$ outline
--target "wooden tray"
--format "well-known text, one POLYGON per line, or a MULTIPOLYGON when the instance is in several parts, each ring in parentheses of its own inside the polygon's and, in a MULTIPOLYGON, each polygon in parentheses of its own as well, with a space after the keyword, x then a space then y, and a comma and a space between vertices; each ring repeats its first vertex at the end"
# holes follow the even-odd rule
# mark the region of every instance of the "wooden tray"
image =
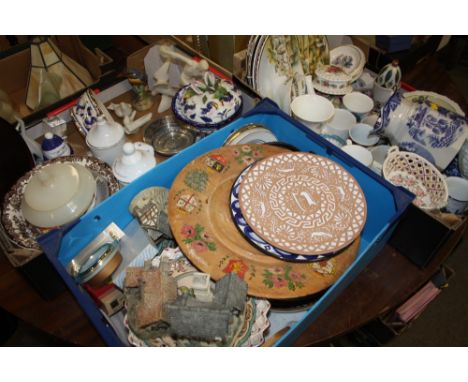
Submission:
POLYGON ((248 294, 255 296, 274 299, 295 299, 316 293, 330 286, 348 267, 354 259, 358 251, 360 240, 355 241, 338 255, 328 261, 311 263, 300 263, 283 261, 264 254, 250 244, 237 229, 232 219, 229 204, 229 197, 234 181, 245 167, 257 160, 286 151, 284 148, 268 145, 252 145, 245 145, 222 147, 209 152, 193 160, 176 177, 169 193, 169 203, 168 208, 170 225, 175 238, 182 251, 196 267, 209 274, 216 281, 229 272, 234 272, 248 284, 248 294))

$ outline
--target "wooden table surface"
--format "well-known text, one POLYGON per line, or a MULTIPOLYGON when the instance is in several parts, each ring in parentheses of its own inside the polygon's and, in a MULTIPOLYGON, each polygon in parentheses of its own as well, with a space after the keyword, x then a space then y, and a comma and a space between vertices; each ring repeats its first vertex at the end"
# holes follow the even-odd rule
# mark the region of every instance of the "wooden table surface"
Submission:
MULTIPOLYGON (((422 270, 415 266, 410 261, 388 245, 332 304, 310 328, 301 336, 295 345, 302 346, 320 343, 356 328, 394 308, 404 301, 422 286, 437 270, 458 242, 463 232, 462 228, 443 246, 428 267, 422 270)), ((24 278, 9 262, 4 255, 0 253, 0 306, 32 326, 77 345, 88 346, 103 346, 104 344, 100 337, 68 290, 63 292, 51 301, 44 301, 24 278)), ((436 91, 449 97, 459 103, 463 110, 467 111, 466 102, 441 65, 432 57, 419 66, 420 70, 404 75, 404 80, 418 89, 436 91)), ((132 137, 132 140, 140 140, 142 132, 132 137)), ((128 94, 118 100, 128 100, 128 94)), ((71 135, 78 133, 72 131, 71 135)), ((81 149, 87 149, 84 145, 81 149)))

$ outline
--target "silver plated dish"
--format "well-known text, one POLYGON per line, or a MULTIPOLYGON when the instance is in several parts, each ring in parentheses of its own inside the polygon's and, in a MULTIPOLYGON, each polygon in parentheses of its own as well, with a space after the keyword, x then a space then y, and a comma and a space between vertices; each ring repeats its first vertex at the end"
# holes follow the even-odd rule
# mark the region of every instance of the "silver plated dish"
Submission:
POLYGON ((193 129, 187 125, 180 122, 173 116, 167 116, 157 120, 149 125, 145 130, 143 140, 154 148, 155 152, 164 156, 171 156, 179 152, 192 144, 196 141, 197 135, 193 129))

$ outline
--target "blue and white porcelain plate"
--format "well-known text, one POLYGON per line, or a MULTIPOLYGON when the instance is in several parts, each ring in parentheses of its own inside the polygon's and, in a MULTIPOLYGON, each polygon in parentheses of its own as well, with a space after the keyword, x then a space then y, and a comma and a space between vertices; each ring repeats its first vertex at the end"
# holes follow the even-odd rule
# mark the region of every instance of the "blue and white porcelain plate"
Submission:
POLYGON ((248 166, 239 176, 233 186, 232 191, 231 189, 230 203, 231 212, 234 222, 239 230, 249 242, 264 252, 280 259, 285 260, 303 262, 321 261, 326 260, 336 254, 312 255, 300 255, 281 250, 266 242, 252 230, 245 220, 240 209, 239 198, 239 188, 243 178, 252 166, 248 166))
POLYGON ((180 89, 173 98, 172 105, 172 109, 177 118, 188 124, 201 129, 217 129, 223 126, 232 120, 240 113, 242 105, 242 99, 240 91, 230 82, 219 78, 208 72, 205 76, 204 81, 198 81, 190 84, 180 89))

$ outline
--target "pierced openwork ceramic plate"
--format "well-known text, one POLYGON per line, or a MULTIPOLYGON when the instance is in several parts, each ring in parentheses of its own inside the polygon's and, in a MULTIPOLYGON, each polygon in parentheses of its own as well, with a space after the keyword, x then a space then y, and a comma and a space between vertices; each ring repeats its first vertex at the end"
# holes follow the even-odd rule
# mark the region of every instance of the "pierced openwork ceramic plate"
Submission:
POLYGON ((247 224, 261 237, 267 242, 282 250, 305 255, 319 255, 337 251, 347 246, 360 235, 366 221, 367 207, 364 193, 355 178, 341 166, 327 158, 313 154, 296 152, 275 155, 256 163, 246 175, 241 184, 239 192, 240 207, 247 224))
POLYGON ((51 229, 43 229, 32 225, 24 218, 21 209, 21 204, 25 188, 32 176, 44 167, 54 163, 60 163, 79 164, 91 171, 96 180, 96 192, 94 206, 105 200, 109 196, 119 190, 120 186, 111 169, 107 164, 93 157, 81 156, 69 156, 65 157, 61 157, 50 160, 41 165, 37 166, 20 178, 5 197, 3 208, 2 221, 4 227, 10 237, 17 245, 21 247, 40 250, 40 246, 35 239, 51 229))
POLYGON ((249 145, 220 147, 197 158, 188 164, 175 179, 169 193, 168 210, 171 229, 181 250, 197 268, 210 275, 216 281, 229 272, 234 272, 248 284, 248 295, 281 300, 292 299, 311 295, 328 287, 345 271, 355 258, 359 247, 358 239, 342 253, 327 262, 330 266, 325 273, 320 273, 323 267, 319 269, 310 263, 287 262, 264 254, 245 239, 236 227, 232 219, 229 203, 230 193, 234 182, 245 167, 258 159, 285 152, 284 148, 268 145, 249 145))
POLYGON ((240 209, 239 200, 239 190, 242 180, 249 170, 251 166, 250 166, 243 170, 239 177, 236 180, 231 192, 230 199, 230 206, 233 219, 237 227, 247 240, 264 252, 283 260, 296 261, 319 261, 326 260, 327 256, 325 255, 316 255, 308 256, 295 254, 285 251, 279 249, 266 242, 260 237, 249 227, 244 218, 240 209))

